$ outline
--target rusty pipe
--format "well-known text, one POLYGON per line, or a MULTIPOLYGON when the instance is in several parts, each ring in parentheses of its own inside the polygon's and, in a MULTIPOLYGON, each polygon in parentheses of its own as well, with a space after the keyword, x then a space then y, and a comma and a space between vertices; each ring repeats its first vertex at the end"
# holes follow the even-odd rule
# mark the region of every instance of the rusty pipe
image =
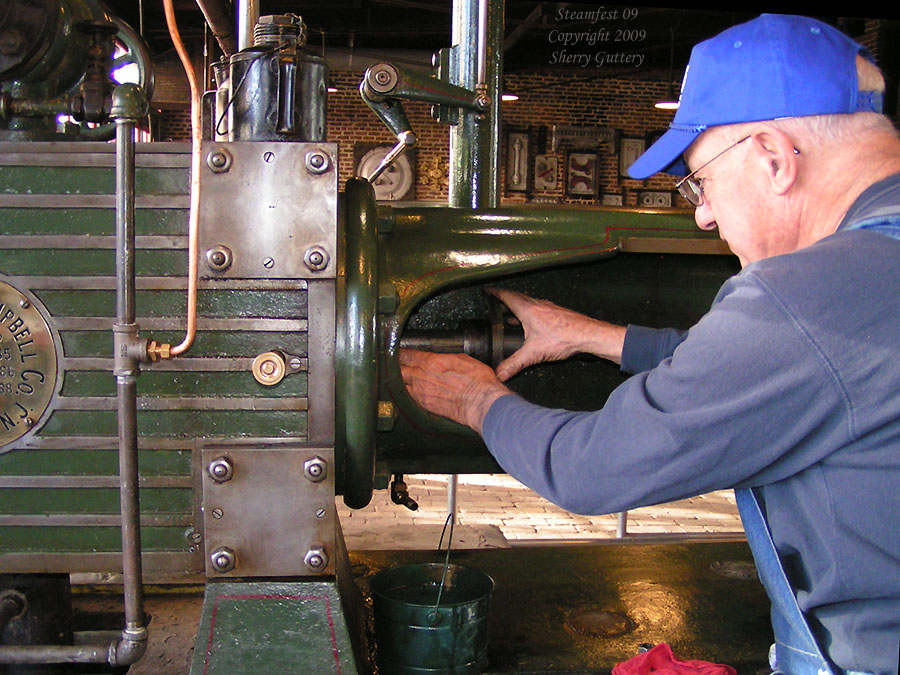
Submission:
POLYGON ((234 25, 234 21, 224 0, 195 0, 203 14, 208 25, 224 54, 229 57, 237 51, 237 37, 234 25))

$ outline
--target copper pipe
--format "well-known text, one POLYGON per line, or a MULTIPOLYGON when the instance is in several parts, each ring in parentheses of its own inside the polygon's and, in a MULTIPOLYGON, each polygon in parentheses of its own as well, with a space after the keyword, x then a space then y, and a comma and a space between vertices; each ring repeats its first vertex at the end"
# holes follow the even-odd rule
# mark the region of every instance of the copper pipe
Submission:
POLYGON ((191 346, 196 334, 198 271, 198 231, 199 209, 199 183, 201 156, 200 94, 193 65, 182 41, 175 18, 172 0, 163 0, 167 25, 171 38, 182 63, 189 83, 191 95, 191 132, 192 154, 190 191, 188 288, 187 295, 187 322, 185 339, 178 345, 170 349, 171 357, 185 353, 191 346))

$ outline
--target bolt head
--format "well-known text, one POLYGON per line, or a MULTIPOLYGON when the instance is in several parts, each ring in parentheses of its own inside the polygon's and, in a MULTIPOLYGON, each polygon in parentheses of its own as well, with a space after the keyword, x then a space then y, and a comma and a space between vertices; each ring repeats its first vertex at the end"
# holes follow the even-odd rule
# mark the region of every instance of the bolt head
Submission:
POLYGON ((328 564, 328 556, 320 544, 313 544, 307 553, 304 559, 304 562, 311 571, 320 571, 326 568, 328 564))
POLYGON ((313 482, 321 482, 327 475, 327 464, 325 460, 318 456, 308 460, 304 464, 304 476, 309 480, 313 482))
POLYGON ((219 572, 227 572, 233 569, 236 564, 236 557, 234 551, 226 547, 222 547, 214 551, 210 556, 210 561, 213 568, 219 572))
POLYGON ((330 166, 330 161, 329 157, 324 151, 318 150, 313 150, 306 154, 305 164, 308 171, 313 174, 318 175, 326 173, 330 166))
POLYGON ((208 467, 208 473, 213 480, 218 483, 223 483, 229 481, 233 476, 234 468, 232 463, 228 458, 223 456, 215 459, 211 461, 208 467))

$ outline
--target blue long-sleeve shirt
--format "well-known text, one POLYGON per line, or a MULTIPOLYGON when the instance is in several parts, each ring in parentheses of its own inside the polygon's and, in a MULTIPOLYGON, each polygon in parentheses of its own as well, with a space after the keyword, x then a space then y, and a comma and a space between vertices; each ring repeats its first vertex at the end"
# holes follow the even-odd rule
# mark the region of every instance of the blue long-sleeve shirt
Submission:
POLYGON ((621 367, 634 375, 617 388, 600 411, 574 412, 541 408, 513 395, 497 399, 484 419, 483 438, 505 471, 562 507, 580 513, 607 513, 678 499, 728 487, 761 487, 775 544, 822 645, 839 668, 897 674, 900 637, 900 240, 877 231, 850 229, 858 222, 887 209, 900 214, 900 175, 870 187, 854 204, 837 233, 797 252, 752 263, 723 286, 708 313, 687 332, 628 327, 621 367))

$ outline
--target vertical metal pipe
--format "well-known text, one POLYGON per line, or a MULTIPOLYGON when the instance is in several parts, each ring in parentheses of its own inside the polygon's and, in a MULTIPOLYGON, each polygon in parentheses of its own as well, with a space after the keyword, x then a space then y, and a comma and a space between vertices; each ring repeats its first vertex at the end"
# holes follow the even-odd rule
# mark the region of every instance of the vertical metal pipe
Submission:
POLYGON ((460 109, 460 121, 450 132, 450 171, 449 204, 456 207, 489 208, 499 206, 499 143, 500 121, 500 84, 502 77, 502 49, 504 0, 453 0, 453 42, 456 53, 456 62, 451 75, 451 83, 476 91, 479 83, 480 61, 484 64, 483 82, 484 92, 478 92, 486 97, 488 104, 485 113, 460 109), (479 25, 484 25, 483 58, 479 59, 479 25), (483 24, 479 21, 481 14, 485 14, 483 24))
POLYGON ((259 18, 260 11, 259 0, 239 0, 238 5, 238 51, 253 46, 253 38, 254 30, 259 18))
POLYGON ((627 511, 617 512, 617 523, 616 538, 620 539, 624 538, 627 533, 627 517, 628 513, 627 511))
MULTIPOLYGON (((143 628, 144 614, 143 610, 139 496, 138 490, 137 425, 137 397, 136 382, 139 371, 137 358, 122 358, 121 347, 117 352, 116 368, 119 438, 120 503, 121 507, 126 630, 134 630, 143 628)), ((131 335, 136 337, 135 278, 134 182, 135 177, 134 139, 135 120, 120 117, 117 121, 116 156, 116 241, 117 335, 131 335)))
POLYGON ((457 498, 458 476, 457 474, 447 475, 447 508, 448 514, 453 514, 453 522, 456 522, 457 518, 457 498))
POLYGON ((487 34, 488 18, 488 0, 479 0, 478 8, 477 27, 477 43, 476 56, 477 66, 476 87, 486 87, 487 65, 487 44, 488 38, 487 34))

